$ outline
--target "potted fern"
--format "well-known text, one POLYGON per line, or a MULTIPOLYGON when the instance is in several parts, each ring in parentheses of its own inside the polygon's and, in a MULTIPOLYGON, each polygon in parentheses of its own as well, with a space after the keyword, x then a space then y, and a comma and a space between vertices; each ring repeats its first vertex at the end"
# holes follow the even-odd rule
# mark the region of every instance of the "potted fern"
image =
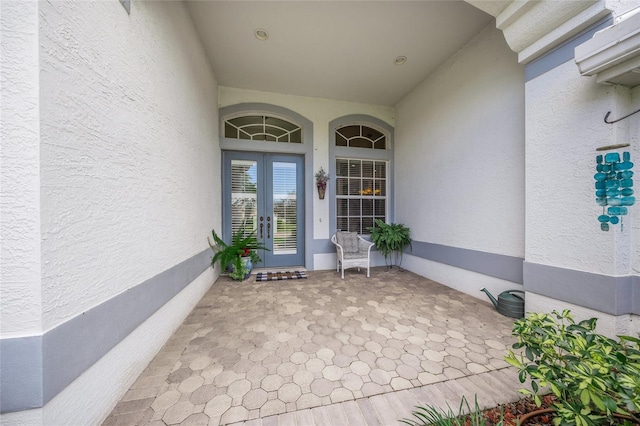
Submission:
POLYGON ((407 246, 411 247, 410 229, 402 224, 396 223, 388 224, 377 218, 374 226, 366 229, 371 233, 371 241, 376 245, 376 249, 384 255, 387 268, 397 266, 402 270, 401 266, 403 251, 407 246))
POLYGON ((212 267, 219 261, 222 271, 229 269, 229 276, 235 280, 241 281, 247 278, 251 272, 253 265, 262 261, 256 250, 268 250, 265 246, 258 242, 255 230, 247 232, 246 227, 242 226, 232 234, 231 244, 225 243, 217 234, 214 229, 212 232, 213 243, 208 239, 209 245, 215 253, 211 261, 212 267))

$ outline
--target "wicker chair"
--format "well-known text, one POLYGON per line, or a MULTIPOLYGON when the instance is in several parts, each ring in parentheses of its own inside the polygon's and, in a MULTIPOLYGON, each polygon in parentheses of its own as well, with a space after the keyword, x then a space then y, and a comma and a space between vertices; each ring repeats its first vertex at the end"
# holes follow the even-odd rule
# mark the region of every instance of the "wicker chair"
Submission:
POLYGON ((357 267, 359 271, 361 267, 367 268, 367 277, 370 277, 370 255, 371 249, 375 244, 366 240, 354 232, 339 231, 331 237, 331 242, 336 245, 337 255, 336 270, 341 272, 342 279, 344 279, 344 269, 357 267))

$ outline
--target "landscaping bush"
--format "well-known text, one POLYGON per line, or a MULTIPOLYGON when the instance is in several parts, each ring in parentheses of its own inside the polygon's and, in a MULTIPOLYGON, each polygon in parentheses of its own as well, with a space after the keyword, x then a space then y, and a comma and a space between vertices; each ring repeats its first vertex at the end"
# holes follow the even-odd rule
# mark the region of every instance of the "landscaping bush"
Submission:
POLYGON ((619 340, 610 339, 595 332, 597 318, 593 318, 576 324, 568 309, 560 313, 554 310, 552 314, 533 313, 516 322, 512 331, 518 341, 513 346, 520 354, 511 350, 505 358, 508 363, 518 368, 520 382, 524 383, 528 377, 531 383, 531 390, 521 389, 522 393, 532 395, 539 406, 541 401, 539 394, 540 388, 548 388, 558 398, 554 405, 557 415, 554 424, 584 426, 619 423, 621 417, 626 425, 640 424, 640 339, 629 336, 618 336, 619 340))

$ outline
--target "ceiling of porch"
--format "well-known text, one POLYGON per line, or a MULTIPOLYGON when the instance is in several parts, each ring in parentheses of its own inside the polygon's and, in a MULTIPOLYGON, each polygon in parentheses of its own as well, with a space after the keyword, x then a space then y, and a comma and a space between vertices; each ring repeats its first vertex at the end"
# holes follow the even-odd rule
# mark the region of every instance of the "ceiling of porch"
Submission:
POLYGON ((297 95, 393 106, 493 20, 492 16, 460 0, 434 1, 395 1, 186 1, 219 84, 223 86, 297 95), (257 28, 268 32, 268 40, 261 41, 255 35, 257 28), (398 65, 393 61, 400 56, 407 57, 406 63, 398 65))

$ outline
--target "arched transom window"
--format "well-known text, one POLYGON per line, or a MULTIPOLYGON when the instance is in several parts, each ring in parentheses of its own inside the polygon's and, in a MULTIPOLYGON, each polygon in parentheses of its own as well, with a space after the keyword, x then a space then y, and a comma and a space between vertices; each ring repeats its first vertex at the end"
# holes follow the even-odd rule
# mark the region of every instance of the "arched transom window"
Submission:
POLYGON ((302 144, 302 130, 300 126, 284 119, 272 116, 257 114, 251 115, 245 115, 238 117, 228 118, 224 119, 225 133, 226 138, 251 140, 256 141, 266 141, 302 144))
POLYGON ((386 149, 386 138, 385 134, 369 126, 356 124, 344 126, 336 130, 336 146, 375 149, 386 149))
POLYGON ((388 204, 390 152, 387 145, 388 139, 388 133, 378 130, 370 125, 349 123, 335 129, 335 142, 336 148, 341 147, 335 158, 335 183, 336 229, 346 231, 353 231, 363 235, 369 233, 369 229, 375 225, 375 218, 386 222, 388 214, 388 204))

